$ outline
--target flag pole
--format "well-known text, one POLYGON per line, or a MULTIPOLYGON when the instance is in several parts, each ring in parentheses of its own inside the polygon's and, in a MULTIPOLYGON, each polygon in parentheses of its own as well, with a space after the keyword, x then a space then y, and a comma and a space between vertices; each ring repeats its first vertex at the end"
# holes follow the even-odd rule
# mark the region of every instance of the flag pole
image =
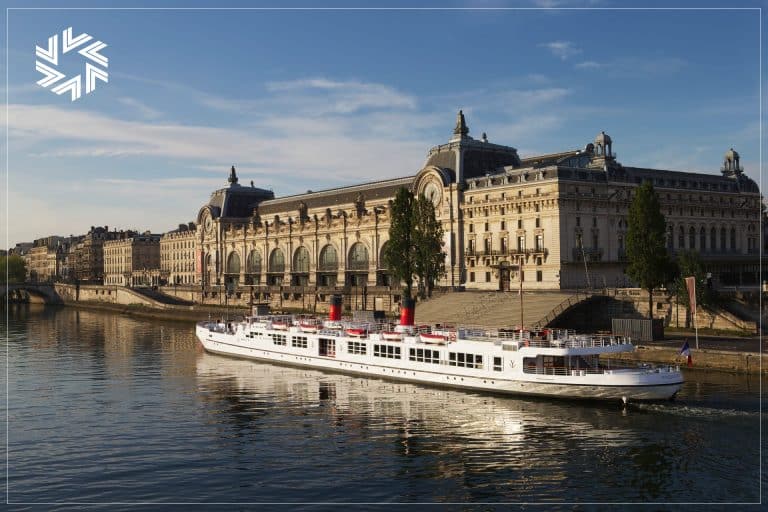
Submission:
POLYGON ((695 333, 695 343, 697 351, 699 349, 698 328, 696 320, 696 312, 695 310, 693 311, 692 320, 694 325, 695 333))

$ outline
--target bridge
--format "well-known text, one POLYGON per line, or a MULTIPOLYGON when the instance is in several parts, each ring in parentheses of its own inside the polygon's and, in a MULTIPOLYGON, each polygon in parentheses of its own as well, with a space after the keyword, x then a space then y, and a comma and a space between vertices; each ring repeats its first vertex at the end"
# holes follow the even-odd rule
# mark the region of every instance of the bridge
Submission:
POLYGON ((0 285, 0 300, 5 303, 6 296, 9 301, 28 302, 43 302, 47 304, 59 304, 63 302, 61 297, 56 290, 53 284, 37 283, 8 283, 0 285))

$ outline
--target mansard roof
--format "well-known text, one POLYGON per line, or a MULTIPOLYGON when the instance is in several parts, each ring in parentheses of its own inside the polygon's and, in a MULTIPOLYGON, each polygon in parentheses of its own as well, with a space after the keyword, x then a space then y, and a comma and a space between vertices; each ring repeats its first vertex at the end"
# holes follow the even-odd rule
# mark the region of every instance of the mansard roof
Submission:
POLYGON ((344 204, 351 204, 361 198, 365 201, 387 200, 393 198, 400 188, 411 188, 415 176, 408 176, 399 178, 385 180, 356 185, 335 188, 314 192, 310 192, 263 201, 259 206, 259 214, 263 217, 289 211, 298 211, 302 203, 309 209, 328 208, 337 207, 344 204))

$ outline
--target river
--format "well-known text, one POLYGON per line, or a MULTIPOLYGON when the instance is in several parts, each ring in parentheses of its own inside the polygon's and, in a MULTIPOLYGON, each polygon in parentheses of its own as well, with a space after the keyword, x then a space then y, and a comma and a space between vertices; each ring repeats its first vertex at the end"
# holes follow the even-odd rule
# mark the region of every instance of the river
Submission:
POLYGON ((760 498, 760 421, 760 382, 759 377, 690 370, 676 402, 630 405, 494 396, 238 360, 204 353, 195 339, 191 323, 143 319, 73 308, 13 305, 1 323, 8 336, 3 356, 8 368, 8 500, 17 504, 47 504, 47 509, 74 503, 130 509, 132 504, 214 503, 291 503, 309 508, 312 503, 388 503, 395 502, 476 503, 756 503, 760 498))

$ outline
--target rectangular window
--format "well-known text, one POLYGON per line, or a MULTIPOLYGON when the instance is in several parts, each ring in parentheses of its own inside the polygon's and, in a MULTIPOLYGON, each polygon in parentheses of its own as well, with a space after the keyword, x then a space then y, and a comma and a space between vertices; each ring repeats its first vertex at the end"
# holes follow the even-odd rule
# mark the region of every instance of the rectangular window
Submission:
POLYGON ((470 282, 475 282, 475 272, 470 272, 470 274, 469 278, 470 282))
POLYGON ((482 369, 482 356, 467 353, 453 352, 449 352, 449 365, 454 366, 472 368, 482 369))
POLYGON ((399 347, 388 345, 382 345, 374 344, 374 356, 379 357, 394 359, 401 359, 401 348, 399 347))
POLYGON ((367 344, 364 342, 356 342, 348 342, 348 353, 356 355, 366 355, 367 349, 367 344))
POLYGON ((308 344, 307 337, 301 336, 293 336, 291 340, 291 346, 297 348, 307 348, 308 344))
POLYGON ((579 227, 581 226, 580 219, 581 218, 577 216, 576 219, 576 226, 579 227))
POLYGON ((272 334, 269 336, 271 336, 273 340, 273 344, 276 345, 285 346, 287 343, 287 336, 282 334, 272 334))
POLYGON ((474 228, 473 224, 469 224, 469 233, 473 233, 474 232, 474 228))
POLYGON ((490 272, 486 272, 485 275, 485 280, 486 282, 490 282, 491 278, 491 276, 490 272))
POLYGON ((335 357, 335 339, 319 338, 318 340, 319 344, 319 348, 318 352, 319 356, 330 357, 335 357))
POLYGON ((537 282, 541 282, 542 280, 542 271, 538 270, 537 272, 536 270, 536 280, 537 282))
POLYGON ((522 229, 523 225, 522 227, 522 219, 518 219, 517 223, 517 227, 518 229, 522 229))
POLYGON ((418 349, 411 348, 409 351, 409 359, 412 361, 435 364, 439 364, 440 362, 439 351, 435 350, 425 349, 418 348, 418 349))
POLYGON ((540 222, 540 218, 537 217, 535 220, 535 226, 536 228, 540 228, 541 226, 540 222))
POLYGON ((493 370, 496 371, 502 371, 503 369, 502 358, 500 357, 494 357, 493 360, 493 370))

